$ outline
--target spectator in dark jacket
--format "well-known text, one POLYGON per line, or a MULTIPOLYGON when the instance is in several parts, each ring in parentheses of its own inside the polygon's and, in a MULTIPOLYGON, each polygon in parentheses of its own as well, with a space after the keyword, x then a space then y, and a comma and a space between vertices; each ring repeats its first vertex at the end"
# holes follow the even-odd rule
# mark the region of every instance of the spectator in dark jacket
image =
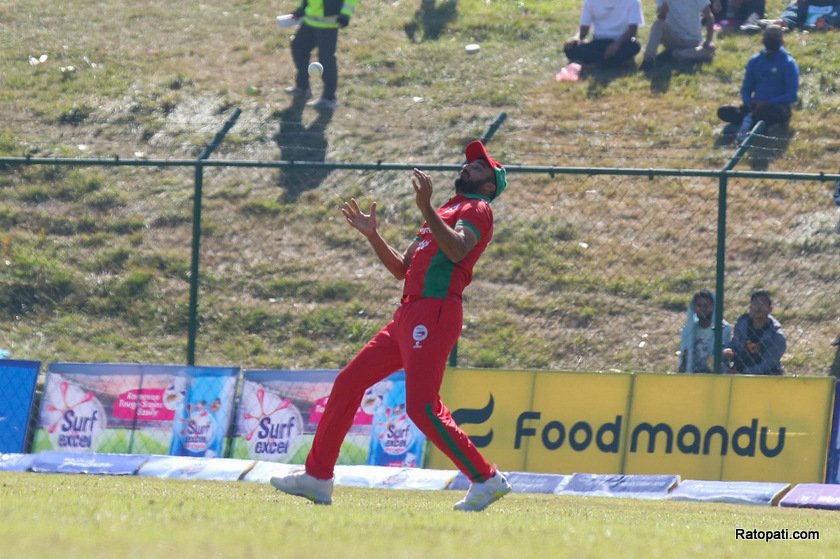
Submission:
POLYGON ((786 349, 786 339, 781 329, 780 323, 770 314, 772 310, 772 298, 767 290, 758 290, 751 295, 749 311, 738 318, 734 327, 733 338, 723 353, 724 357, 731 360, 733 372, 748 374, 781 375, 784 371, 780 361, 786 349))

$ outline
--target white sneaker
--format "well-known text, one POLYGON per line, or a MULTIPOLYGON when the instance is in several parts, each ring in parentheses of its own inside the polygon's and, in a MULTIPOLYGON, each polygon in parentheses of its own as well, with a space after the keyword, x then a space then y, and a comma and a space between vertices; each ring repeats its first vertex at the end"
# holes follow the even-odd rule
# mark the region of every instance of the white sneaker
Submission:
POLYGON ((334 99, 329 99, 321 97, 316 100, 308 102, 308 105, 320 111, 333 111, 337 108, 338 102, 334 99))
POLYGON ((333 489, 334 478, 327 480, 321 480, 313 477, 304 471, 280 477, 272 477, 270 480, 271 485, 277 489, 291 495, 300 496, 310 500, 316 504, 323 504, 327 505, 331 504, 331 497, 333 489))
POLYGON ((453 506, 455 510, 470 512, 474 512, 481 511, 494 502, 500 499, 513 489, 503 474, 497 470, 493 477, 484 482, 478 483, 473 482, 466 496, 460 501, 453 506))

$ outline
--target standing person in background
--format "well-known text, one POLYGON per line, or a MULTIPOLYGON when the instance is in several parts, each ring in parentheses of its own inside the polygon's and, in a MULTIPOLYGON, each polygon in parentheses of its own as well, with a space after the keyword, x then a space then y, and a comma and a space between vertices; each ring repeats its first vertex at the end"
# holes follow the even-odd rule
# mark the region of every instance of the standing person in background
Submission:
POLYGON ((615 67, 631 62, 641 48, 636 36, 639 27, 645 25, 640 0, 584 0, 578 33, 564 44, 564 52, 570 62, 586 65, 597 65, 615 67), (589 32, 590 28, 594 28, 592 41, 584 42, 589 32))
POLYGON ((292 56, 296 69, 296 84, 286 89, 286 93, 292 96, 310 98, 312 94, 308 69, 312 51, 317 47, 319 61, 323 68, 322 80, 324 88, 321 97, 309 104, 318 110, 333 111, 337 106, 336 94, 338 81, 338 71, 336 53, 339 28, 347 27, 355 11, 356 0, 300 0, 299 6, 293 13, 293 17, 303 20, 291 44, 292 56))
MULTIPOLYGON (((681 334, 678 371, 690 373, 711 373, 716 372, 713 365, 714 343, 715 334, 714 327, 714 296, 709 289, 704 288, 694 294, 688 308, 687 318, 681 334)), ((729 344, 732 334, 732 326, 724 320, 722 324, 722 343, 724 347, 729 344)), ((724 362, 720 371, 728 373, 728 362, 724 362)))
POLYGON ((797 101, 799 82, 799 68, 793 57, 783 46, 783 29, 777 25, 770 25, 765 28, 763 35, 764 50, 750 58, 747 64, 741 90, 742 105, 738 107, 734 106, 721 106, 717 113, 721 120, 739 126, 736 138, 740 143, 744 140, 755 123, 763 120, 768 126, 778 124, 787 127, 791 116, 791 105, 797 101))
POLYGON ((342 212, 349 225, 365 236, 379 259, 393 276, 404 281, 402 301, 393 318, 342 370, 334 383, 305 464, 305 471, 271 479, 272 486, 284 492, 306 498, 318 504, 331 504, 334 468, 342 443, 367 388, 401 368, 405 370, 407 414, 415 424, 472 482, 468 493, 454 508, 461 511, 480 511, 512 490, 504 475, 488 463, 470 439, 457 425, 439 395, 447 358, 462 330, 462 292, 471 281, 473 268, 493 235, 493 213, 489 203, 502 193, 507 184, 505 168, 490 157, 480 140, 466 146, 466 162, 455 184, 455 196, 436 211, 431 206, 432 178, 427 174, 415 168, 412 181, 416 205, 425 221, 411 244, 401 253, 387 243, 377 230, 376 203, 372 202, 370 214, 364 214, 353 199, 343 205, 342 212))
POLYGON ((724 357, 731 360, 733 371, 746 374, 782 375, 784 371, 780 361, 786 349, 786 339, 781 329, 781 325, 772 315, 772 298, 767 290, 757 290, 751 295, 749 312, 742 315, 736 322, 732 340, 723 353, 724 357))
POLYGON ((643 58, 642 70, 650 70, 655 64, 656 51, 661 43, 675 60, 711 61, 715 53, 715 47, 713 43, 714 27, 714 20, 709 0, 657 0, 657 18, 651 27, 643 58), (702 30, 703 25, 706 31, 706 37, 703 41, 702 30))

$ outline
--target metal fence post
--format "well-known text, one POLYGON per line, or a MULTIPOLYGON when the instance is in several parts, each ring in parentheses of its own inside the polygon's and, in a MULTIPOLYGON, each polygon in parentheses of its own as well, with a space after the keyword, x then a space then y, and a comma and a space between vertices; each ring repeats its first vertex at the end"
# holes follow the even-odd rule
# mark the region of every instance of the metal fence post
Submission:
POLYGON ((723 314, 725 279, 725 258, 727 198, 728 172, 734 168, 749 148, 756 134, 763 132, 766 126, 764 121, 759 121, 721 172, 720 177, 718 212, 716 269, 714 343, 714 372, 718 374, 722 373, 722 353, 723 349, 722 336, 723 314))
POLYGON ((198 325, 198 293, 202 200, 203 178, 203 166, 202 161, 207 159, 222 141, 225 135, 235 123, 242 111, 237 107, 222 128, 205 148, 197 159, 195 167, 195 180, 193 214, 193 229, 191 262, 189 316, 187 354, 187 364, 191 366, 195 364, 195 347, 198 325))

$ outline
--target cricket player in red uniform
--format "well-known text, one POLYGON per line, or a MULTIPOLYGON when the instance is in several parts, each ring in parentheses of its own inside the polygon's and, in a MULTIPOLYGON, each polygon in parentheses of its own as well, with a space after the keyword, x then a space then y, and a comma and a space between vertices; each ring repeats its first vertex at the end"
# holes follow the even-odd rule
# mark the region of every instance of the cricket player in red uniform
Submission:
POLYGON ((472 482, 467 495, 454 506, 457 511, 480 511, 509 492, 512 488, 503 474, 493 468, 454 421, 439 395, 447 358, 462 329, 462 291, 471 281, 473 267, 489 243, 493 233, 493 216, 490 201, 498 197, 507 186, 505 168, 490 157, 481 141, 474 141, 465 148, 466 162, 455 182, 455 196, 435 212, 431 204, 433 190, 431 176, 414 168, 412 181, 416 204, 425 221, 415 239, 403 253, 390 246, 377 231, 376 202, 371 203, 370 214, 364 214, 354 198, 343 205, 342 212, 349 224, 365 236, 384 265, 396 278, 405 281, 401 303, 390 322, 372 338, 337 377, 316 432, 304 471, 271 479, 271 484, 281 491, 306 498, 318 504, 330 504, 332 500, 333 471, 342 443, 367 388, 401 368, 405 370, 407 414, 417 426, 472 482))

